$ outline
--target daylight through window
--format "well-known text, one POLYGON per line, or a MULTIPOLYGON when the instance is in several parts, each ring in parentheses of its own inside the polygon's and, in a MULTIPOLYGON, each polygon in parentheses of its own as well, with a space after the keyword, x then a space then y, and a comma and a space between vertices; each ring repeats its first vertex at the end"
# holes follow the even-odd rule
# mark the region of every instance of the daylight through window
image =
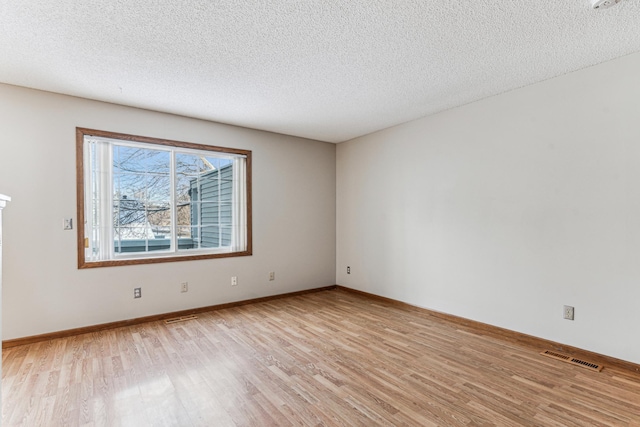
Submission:
POLYGON ((79 267, 88 267, 247 255, 251 255, 250 228, 250 151, 163 140, 82 129, 78 129, 78 161, 82 163, 82 176, 79 176, 79 194, 83 195, 78 214, 85 226, 79 232, 79 267))

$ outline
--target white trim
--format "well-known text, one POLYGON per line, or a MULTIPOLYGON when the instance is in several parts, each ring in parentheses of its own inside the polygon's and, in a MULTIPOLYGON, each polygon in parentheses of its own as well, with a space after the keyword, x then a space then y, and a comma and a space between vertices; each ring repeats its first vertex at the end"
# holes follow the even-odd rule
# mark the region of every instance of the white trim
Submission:
POLYGON ((176 153, 171 150, 170 159, 170 208, 171 212, 170 237, 170 251, 174 254, 178 253, 179 249, 177 234, 177 214, 176 191, 176 153))
MULTIPOLYGON (((124 253, 116 254, 110 260, 127 260, 155 258, 164 258, 187 257, 196 255, 219 254, 238 252, 233 250, 230 246, 219 248, 203 248, 183 249, 176 252, 170 252, 168 250, 132 253, 124 253)), ((101 260, 104 261, 109 261, 107 260, 101 260)))

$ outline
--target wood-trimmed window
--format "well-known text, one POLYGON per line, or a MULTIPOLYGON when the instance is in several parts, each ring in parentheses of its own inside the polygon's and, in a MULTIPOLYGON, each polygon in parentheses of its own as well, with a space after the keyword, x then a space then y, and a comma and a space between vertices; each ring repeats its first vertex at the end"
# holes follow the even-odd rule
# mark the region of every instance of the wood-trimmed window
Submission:
POLYGON ((251 151, 145 137, 81 128, 76 128, 77 166, 78 268, 86 268, 252 255, 251 213, 251 151))

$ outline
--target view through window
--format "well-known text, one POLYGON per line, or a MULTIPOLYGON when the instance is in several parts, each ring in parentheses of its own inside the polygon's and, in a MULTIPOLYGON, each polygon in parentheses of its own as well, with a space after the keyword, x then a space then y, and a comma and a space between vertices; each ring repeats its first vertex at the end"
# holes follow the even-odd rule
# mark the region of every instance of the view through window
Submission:
POLYGON ((250 227, 250 151, 118 134, 78 128, 78 135, 79 187, 78 193, 82 195, 78 215, 84 225, 79 233, 79 267, 87 267, 246 255, 251 254, 250 227))

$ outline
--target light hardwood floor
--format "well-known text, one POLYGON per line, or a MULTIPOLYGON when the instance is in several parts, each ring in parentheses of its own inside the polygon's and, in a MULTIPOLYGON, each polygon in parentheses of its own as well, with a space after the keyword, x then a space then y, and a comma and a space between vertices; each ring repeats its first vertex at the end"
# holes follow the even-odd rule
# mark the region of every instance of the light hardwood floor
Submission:
POLYGON ((606 368, 598 373, 540 356, 539 350, 484 336, 476 331, 412 310, 341 290, 332 290, 200 314, 198 319, 169 325, 157 322, 11 348, 3 351, 2 426, 431 426, 489 426, 587 426, 640 425, 640 376, 626 371, 606 368))

